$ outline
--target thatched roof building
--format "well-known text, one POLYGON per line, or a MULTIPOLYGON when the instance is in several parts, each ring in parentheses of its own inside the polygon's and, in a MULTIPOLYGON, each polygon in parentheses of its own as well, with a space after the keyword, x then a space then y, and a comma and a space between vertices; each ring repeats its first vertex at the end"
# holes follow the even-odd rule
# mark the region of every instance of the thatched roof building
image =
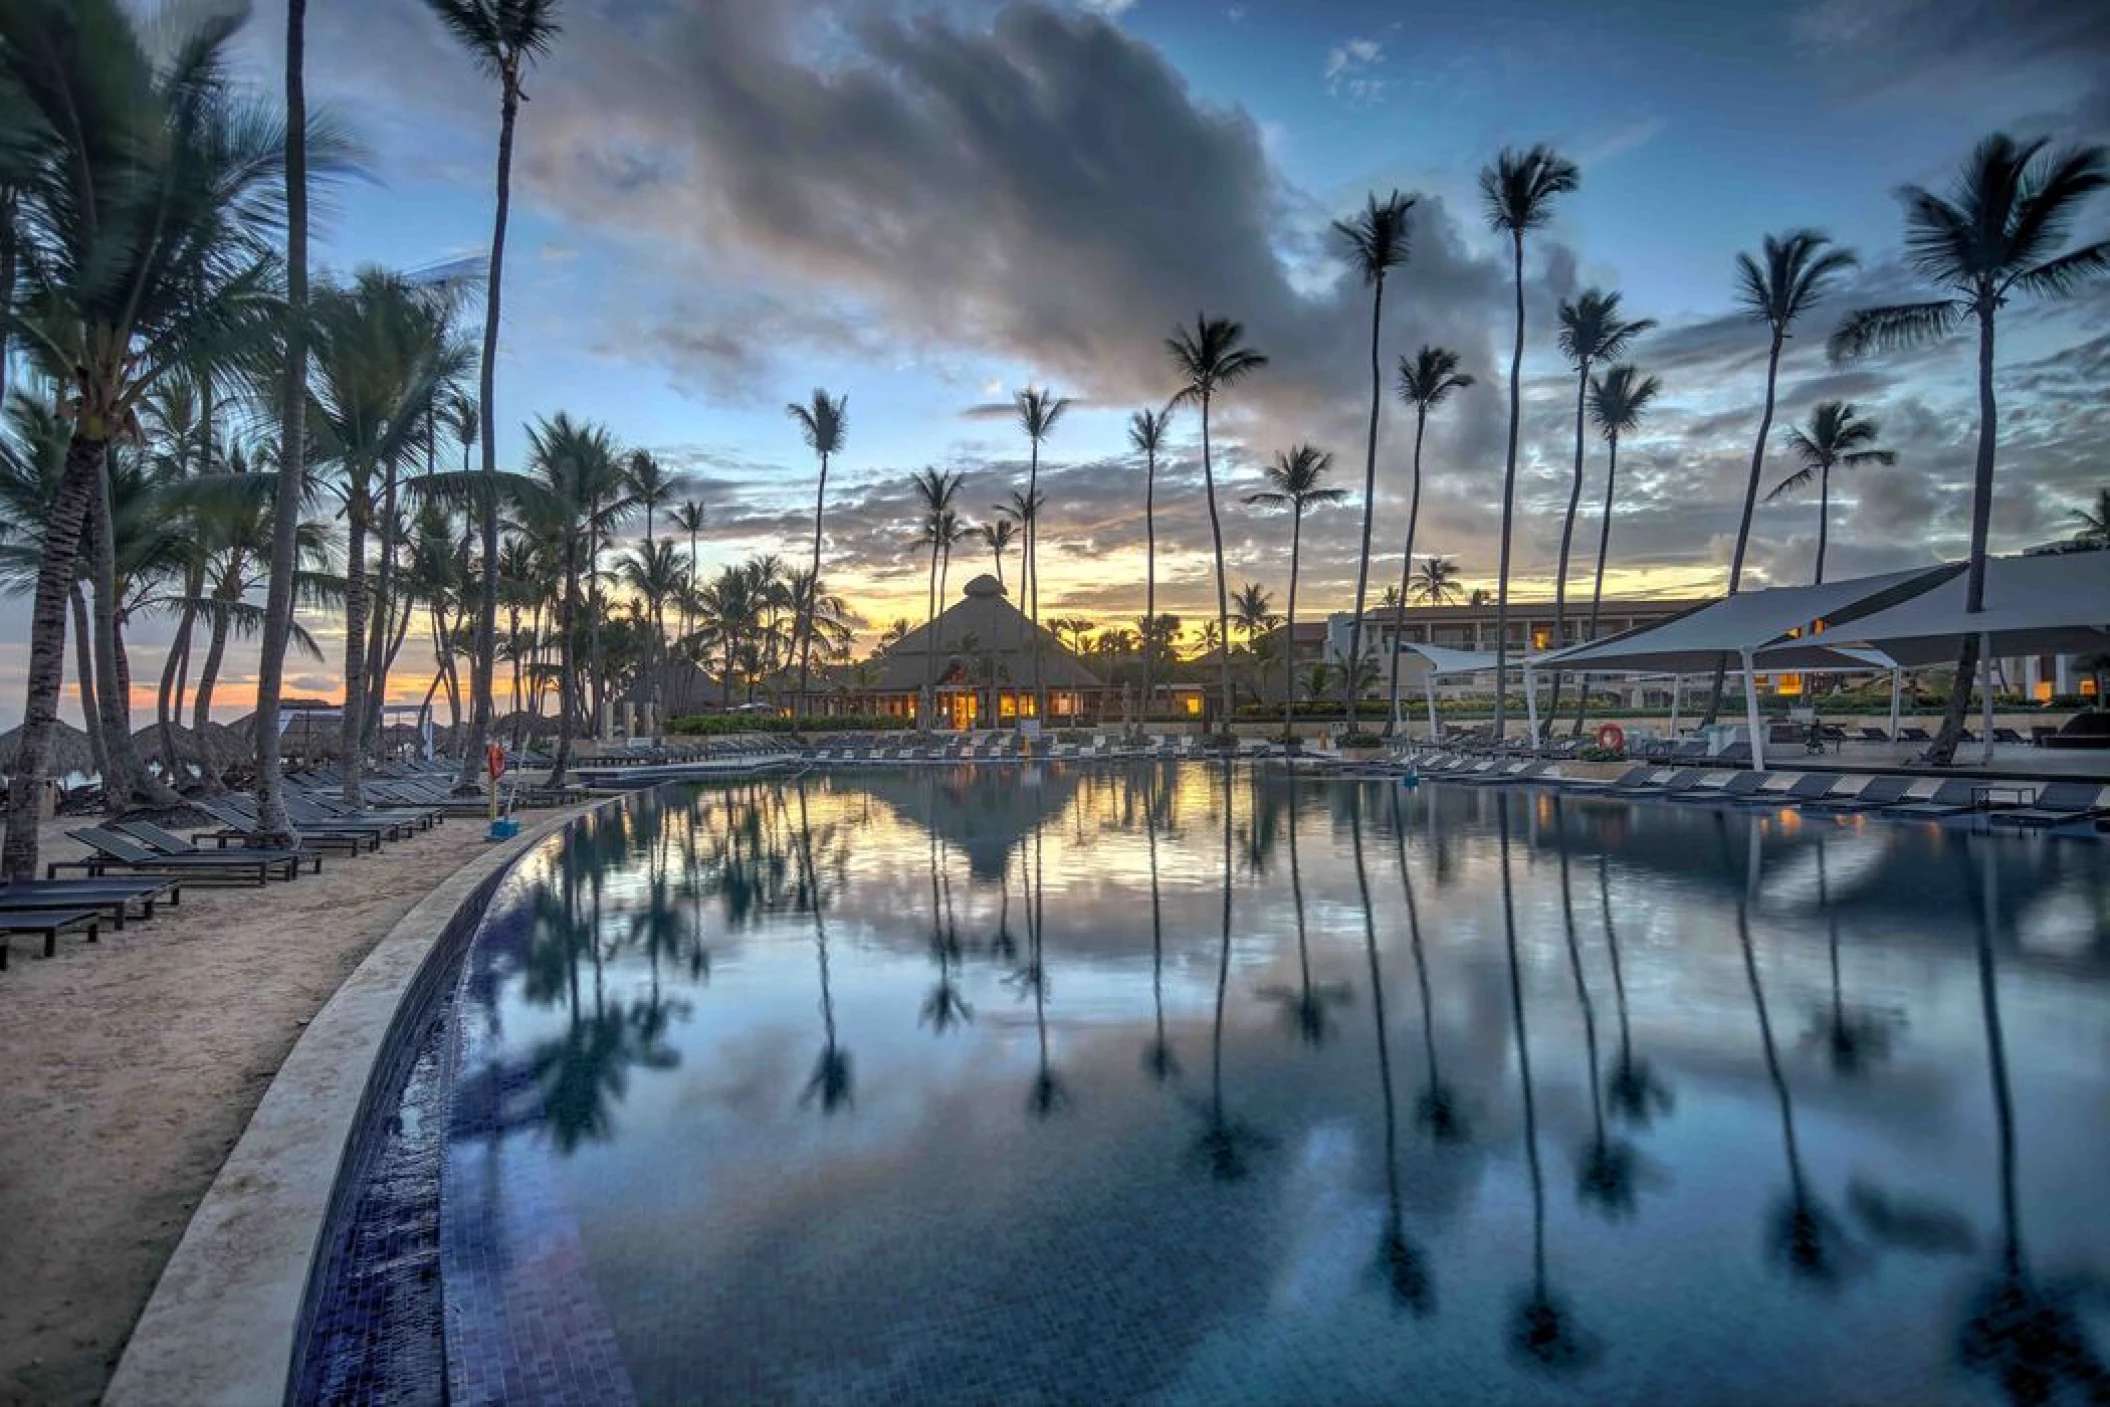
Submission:
POLYGON ((914 629, 876 658, 866 690, 873 700, 873 711, 911 715, 926 684, 934 684, 939 723, 956 728, 999 726, 1034 711, 1035 639, 1039 639, 1039 682, 1047 690, 1050 719, 1078 718, 1106 684, 1049 630, 1037 628, 1009 600, 1004 586, 992 575, 982 574, 965 583, 960 597, 934 620, 914 629))

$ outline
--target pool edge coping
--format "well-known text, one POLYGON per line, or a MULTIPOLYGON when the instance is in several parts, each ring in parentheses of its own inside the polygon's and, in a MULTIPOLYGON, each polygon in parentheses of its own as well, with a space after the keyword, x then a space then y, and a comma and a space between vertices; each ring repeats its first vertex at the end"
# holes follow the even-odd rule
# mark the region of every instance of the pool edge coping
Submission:
POLYGON ((174 1401, 247 1404, 288 1400, 311 1279, 326 1252, 324 1235, 374 1077, 401 1011, 461 908, 549 836, 620 798, 608 798, 548 815, 507 843, 467 860, 432 887, 380 939, 329 997, 288 1052, 189 1220, 126 1342, 102 1399, 113 1407, 174 1401))

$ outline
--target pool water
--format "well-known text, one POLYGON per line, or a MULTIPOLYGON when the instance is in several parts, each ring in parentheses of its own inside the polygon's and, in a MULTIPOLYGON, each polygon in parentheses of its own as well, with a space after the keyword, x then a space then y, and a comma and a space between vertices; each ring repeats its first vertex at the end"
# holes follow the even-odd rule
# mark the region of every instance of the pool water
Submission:
POLYGON ((533 853, 500 893, 468 959, 454 1013, 440 1237, 450 1397, 584 1401, 1739 1402, 2101 1402, 2110 1383, 2110 852, 2096 844, 1433 784, 1417 789, 1199 762, 1188 766, 850 774, 643 793, 533 853))

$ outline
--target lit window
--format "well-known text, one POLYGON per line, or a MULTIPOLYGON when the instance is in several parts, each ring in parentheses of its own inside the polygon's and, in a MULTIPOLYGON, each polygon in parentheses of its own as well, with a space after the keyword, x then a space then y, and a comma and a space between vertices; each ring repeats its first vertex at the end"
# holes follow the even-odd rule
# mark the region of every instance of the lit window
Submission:
POLYGON ((1202 699, 1196 695, 1189 695, 1184 699, 1185 711, 1191 716, 1198 716, 1202 710, 1202 699))

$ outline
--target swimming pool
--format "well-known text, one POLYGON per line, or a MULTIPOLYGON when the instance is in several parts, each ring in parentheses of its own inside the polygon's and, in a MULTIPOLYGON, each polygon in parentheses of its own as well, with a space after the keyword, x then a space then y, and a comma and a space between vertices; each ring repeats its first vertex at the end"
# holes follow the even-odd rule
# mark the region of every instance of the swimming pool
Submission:
POLYGON ((469 954, 438 1062, 446 1095, 438 1245, 453 1400, 1009 1401, 2027 1401, 2104 1391, 2104 1273, 2110 1270, 2110 865, 2099 845, 1489 788, 1400 787, 1203 763, 1167 767, 846 775, 641 793, 530 856, 499 893, 469 954))

